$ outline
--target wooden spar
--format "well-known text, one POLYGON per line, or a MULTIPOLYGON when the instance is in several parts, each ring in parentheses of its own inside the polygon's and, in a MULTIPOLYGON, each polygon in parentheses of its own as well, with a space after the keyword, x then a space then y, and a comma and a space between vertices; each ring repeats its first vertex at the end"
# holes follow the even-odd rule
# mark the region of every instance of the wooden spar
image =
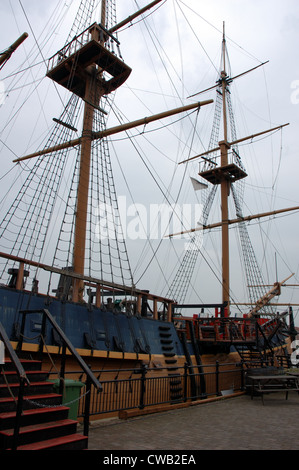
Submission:
POLYGON ((75 147, 81 144, 81 137, 76 139, 62 143, 52 147, 42 150, 39 151, 26 156, 13 160, 13 163, 16 163, 40 156, 45 155, 62 150, 73 147, 75 147))
MULTIPOLYGON (((177 108, 161 113, 147 117, 128 123, 108 129, 101 131, 92 134, 92 140, 94 140, 102 138, 122 132, 137 127, 168 117, 207 105, 213 103, 213 100, 205 100, 207 101, 197 102, 192 104, 177 108)), ((13 162, 16 163, 33 158, 44 155, 50 154, 57 151, 73 147, 80 145, 82 141, 82 137, 48 148, 14 160, 13 162)))
POLYGON ((139 16, 155 6, 156 5, 162 1, 163 0, 154 0, 153 2, 143 8, 139 10, 135 13, 113 27, 109 30, 109 33, 113 33, 118 30, 122 27, 129 23, 139 16))
MULTIPOLYGON (((286 306, 299 306, 299 304, 297 303, 289 303, 285 302, 287 303, 269 303, 268 306, 281 306, 279 307, 286 306)), ((231 303, 231 305, 249 306, 252 306, 252 303, 231 303)), ((269 315, 269 313, 266 314, 269 315)))
MULTIPOLYGON (((250 285, 247 287, 270 287, 273 285, 271 284, 272 285, 268 284, 264 284, 260 285, 250 285)), ((299 287, 299 284, 283 284, 283 287, 299 287)))
POLYGON ((178 108, 163 112, 159 114, 148 117, 145 117, 141 119, 125 124, 108 129, 107 130, 94 133, 94 138, 97 139, 101 138, 115 134, 119 132, 125 131, 142 125, 146 125, 157 120, 172 116, 181 113, 195 109, 210 104, 214 102, 214 100, 205 100, 207 101, 198 102, 178 108))
POLYGON ((268 292, 256 302, 256 306, 249 312, 248 317, 249 318, 253 316, 258 313, 260 309, 269 304, 270 300, 276 296, 280 295, 281 291, 281 286, 289 279, 293 276, 294 276, 294 273, 293 273, 281 282, 276 282, 271 290, 268 292))
POLYGON ((10 59, 11 56, 16 50, 28 37, 28 33, 23 33, 6 51, 0 55, 0 66, 6 61, 10 59))
POLYGON ((271 129, 264 131, 261 132, 256 134, 239 139, 230 143, 230 145, 232 145, 240 143, 246 140, 252 139, 256 137, 260 136, 266 133, 280 129, 289 125, 289 123, 287 123, 282 125, 281 125, 271 129))
MULTIPOLYGON (((229 142, 228 145, 231 146, 247 140, 249 140, 267 133, 280 129, 289 125, 289 123, 288 123, 281 125, 261 132, 242 138, 232 142, 229 142)), ((216 152, 216 151, 220 150, 220 146, 217 147, 203 153, 190 158, 183 161, 179 162, 179 164, 187 163, 188 162, 201 157, 210 153, 216 152)))
POLYGON ((53 121, 62 126, 71 130, 75 132, 78 132, 78 130, 74 127, 67 123, 56 118, 53 118, 53 121))
POLYGON ((59 268, 30 260, 6 253, 0 252, 0 258, 7 259, 21 264, 35 267, 41 269, 45 271, 54 273, 75 279, 82 280, 98 285, 105 289, 107 287, 113 289, 119 290, 131 295, 145 295, 148 299, 152 300, 156 300, 159 302, 174 303, 174 300, 164 297, 155 295, 136 288, 133 286, 128 286, 98 279, 91 276, 82 275, 68 270, 59 268))
MULTIPOLYGON (((228 78, 229 82, 231 82, 238 78, 247 74, 268 63, 270 61, 266 61, 250 69, 235 76, 231 78, 228 78)), ((214 89, 218 87, 220 83, 216 83, 216 85, 214 85, 201 91, 189 96, 188 98, 192 98, 198 95, 214 89)))
MULTIPOLYGON (((288 208, 257 214, 239 218, 228 220, 226 222, 227 225, 238 223, 245 221, 249 221, 265 217, 268 217, 272 215, 276 215, 281 213, 299 210, 299 206, 295 206, 295 207, 288 208)), ((184 231, 175 233, 170 235, 167 235, 167 239, 168 238, 198 231, 203 230, 210 230, 222 226, 223 222, 218 222, 216 223, 215 223, 203 226, 189 230, 184 231)))

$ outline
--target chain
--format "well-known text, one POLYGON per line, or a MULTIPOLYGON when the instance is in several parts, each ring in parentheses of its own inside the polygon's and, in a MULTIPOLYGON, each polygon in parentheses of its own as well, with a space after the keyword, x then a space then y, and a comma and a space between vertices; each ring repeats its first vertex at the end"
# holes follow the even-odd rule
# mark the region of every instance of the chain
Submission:
MULTIPOLYGON (((78 398, 71 401, 67 403, 65 403, 58 405, 51 405, 51 408, 59 408, 63 406, 68 406, 84 398, 90 391, 86 391, 85 393, 78 398)), ((47 408, 50 406, 40 403, 39 403, 33 400, 28 399, 24 397, 24 401, 34 405, 39 408, 47 408)))

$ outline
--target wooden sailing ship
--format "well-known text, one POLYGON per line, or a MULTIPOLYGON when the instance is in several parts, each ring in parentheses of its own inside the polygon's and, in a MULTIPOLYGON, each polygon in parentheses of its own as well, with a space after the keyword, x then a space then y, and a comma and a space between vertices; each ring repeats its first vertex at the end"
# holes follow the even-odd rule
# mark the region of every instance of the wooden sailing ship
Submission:
MULTIPOLYGON (((240 359, 240 352, 249 347, 264 352, 269 346, 269 342, 279 346, 279 352, 286 351, 286 330, 292 334, 285 320, 292 312, 276 317, 260 320, 261 308, 274 296, 278 295, 280 287, 285 281, 276 284, 273 291, 261 299, 245 318, 230 318, 229 259, 228 225, 247 219, 241 216, 239 220, 229 220, 227 200, 231 185, 247 176, 240 160, 229 161, 228 150, 239 141, 228 142, 226 121, 226 92, 230 81, 224 64, 218 86, 222 87, 224 123, 224 137, 217 148, 200 155, 209 166, 198 174, 212 185, 221 186, 222 228, 222 254, 223 258, 222 303, 209 304, 210 308, 219 309, 219 316, 207 319, 182 317, 175 313, 180 306, 175 295, 167 297, 136 288, 133 281, 127 284, 86 273, 86 263, 87 233, 92 219, 89 212, 90 180, 93 166, 92 153, 96 150, 105 151, 108 137, 134 128, 210 105, 214 100, 208 99, 106 129, 105 117, 107 112, 100 103, 130 78, 131 69, 117 52, 120 44, 116 36, 118 30, 158 5, 163 0, 155 0, 120 23, 107 26, 108 3, 102 0, 102 21, 93 23, 78 33, 48 61, 47 77, 72 94, 67 110, 55 122, 55 130, 62 129, 67 131, 66 136, 73 136, 76 128, 69 118, 75 102, 84 101, 82 134, 78 137, 71 137, 55 144, 51 138, 42 150, 14 159, 15 163, 34 161, 34 169, 42 168, 41 184, 45 185, 48 178, 48 169, 54 161, 65 162, 68 150, 76 149, 78 155, 76 181, 76 199, 74 207, 73 231, 70 238, 71 258, 64 266, 44 263, 32 256, 21 256, 22 250, 1 251, 0 255, 5 261, 5 275, 10 275, 0 288, 0 320, 14 346, 20 341, 20 336, 31 339, 34 332, 39 333, 42 328, 40 314, 46 307, 80 354, 88 359, 95 369, 128 368, 144 362, 167 367, 181 366, 187 361, 188 365, 215 361, 219 354, 225 353, 224 361, 240 359), (44 293, 39 293, 37 272, 45 272, 59 279, 56 288, 44 293), (206 155, 220 149, 220 166, 206 155), (108 304, 107 298, 121 298, 119 303, 108 304), (30 276, 32 280, 32 289, 27 287, 30 276), (255 323, 258 323, 261 333, 257 334, 255 323), (95 122, 102 125, 100 129, 95 130, 95 122), (30 321, 21 321, 30 316, 30 321)), ((37 210, 46 219, 46 213, 40 204, 56 190, 53 186, 35 196, 36 208, 31 213, 31 221, 17 234, 26 242, 26 230, 41 227, 35 219, 37 210)), ((45 339, 45 350, 59 356, 61 344, 49 327, 45 339)), ((39 339, 22 340, 22 350, 34 354, 38 349, 39 339)), ((8 227, 12 217, 10 212, 2 224, 3 233, 8 227)), ((21 204, 23 195, 20 191, 16 201, 21 204)), ((207 305, 195 305, 199 310, 207 305)), ((222 44, 225 50, 225 36, 222 44)), ((40 244, 45 245, 45 237, 40 244)))

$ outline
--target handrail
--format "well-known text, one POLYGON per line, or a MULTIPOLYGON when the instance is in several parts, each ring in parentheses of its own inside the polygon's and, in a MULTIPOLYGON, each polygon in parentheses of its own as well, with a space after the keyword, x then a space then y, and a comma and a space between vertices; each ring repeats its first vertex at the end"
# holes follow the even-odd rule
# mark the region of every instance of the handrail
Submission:
POLYGON ((11 344, 4 328, 0 321, 0 336, 4 343, 6 349, 14 365, 16 370, 19 377, 20 383, 17 403, 16 408, 16 413, 14 429, 12 445, 12 449, 14 452, 17 448, 20 428, 21 422, 21 418, 23 407, 24 390, 26 383, 29 387, 30 382, 20 361, 11 344))
MULTIPOLYGON (((47 309, 41 309, 37 310, 21 310, 19 314, 29 314, 38 313, 42 314, 47 317, 47 318, 59 335, 67 348, 71 353, 77 361, 87 376, 98 391, 98 392, 102 391, 102 387, 100 383, 93 374, 90 369, 82 358, 78 353, 63 331, 59 326, 51 314, 47 309)), ((46 322, 43 321, 44 327, 46 322)), ((20 341, 22 343, 22 336, 20 341)), ((23 324, 24 326, 24 321, 23 324)))
POLYGON ((30 382, 20 361, 11 344, 4 328, 1 322, 0 323, 0 337, 1 337, 9 356, 11 359, 16 369, 19 378, 26 381, 29 386, 30 382))

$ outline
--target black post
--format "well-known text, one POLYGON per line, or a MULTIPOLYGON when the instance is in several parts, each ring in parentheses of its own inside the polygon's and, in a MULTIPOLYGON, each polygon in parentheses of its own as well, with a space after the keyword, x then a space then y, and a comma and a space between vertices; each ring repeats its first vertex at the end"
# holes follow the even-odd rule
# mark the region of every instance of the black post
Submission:
POLYGON ((215 370, 216 378, 216 395, 219 396, 221 395, 219 391, 219 361, 216 361, 216 372, 215 370))
POLYGON ((22 351, 22 347, 24 334, 25 326, 26 315, 27 314, 23 313, 22 318, 20 332, 18 340, 18 342, 16 350, 17 352, 21 352, 22 351))
POLYGON ((141 369, 140 389, 140 402, 139 407, 140 409, 144 409, 145 405, 144 402, 145 386, 147 369, 145 365, 146 364, 142 364, 141 369))
POLYGON ((42 360, 43 354, 44 339, 46 339, 46 317, 45 313, 43 313, 42 318, 41 334, 39 348, 39 354, 40 360, 42 360))
POLYGON ((63 342, 62 351, 61 363, 60 372, 59 390, 59 394, 63 395, 64 387, 65 370, 66 356, 66 346, 65 342, 63 342))
POLYGON ((187 388, 188 372, 188 365, 186 362, 184 365, 184 402, 188 401, 187 400, 187 388))
POLYGON ((244 386, 244 361, 245 360, 241 359, 241 390, 243 391, 245 387, 244 386))
POLYGON ((89 432, 89 422, 90 412, 91 392, 91 381, 89 377, 90 376, 87 376, 86 381, 86 396, 85 400, 84 419, 84 436, 87 436, 88 438, 89 432))

